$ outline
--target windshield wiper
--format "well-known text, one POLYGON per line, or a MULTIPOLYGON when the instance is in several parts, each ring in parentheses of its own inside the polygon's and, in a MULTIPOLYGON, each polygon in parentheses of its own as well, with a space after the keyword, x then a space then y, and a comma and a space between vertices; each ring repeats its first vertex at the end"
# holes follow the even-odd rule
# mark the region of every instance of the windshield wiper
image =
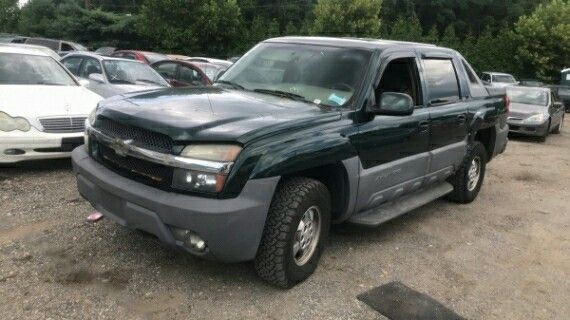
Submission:
POLYGON ((277 96, 282 97, 288 98, 292 100, 306 102, 311 103, 315 103, 312 101, 307 100, 304 96, 297 94, 285 91, 278 90, 262 89, 253 89, 252 91, 260 93, 263 93, 277 96))
POLYGON ((223 80, 219 80, 214 83, 217 83, 224 84, 232 86, 234 89, 245 90, 245 88, 243 86, 231 81, 223 80))

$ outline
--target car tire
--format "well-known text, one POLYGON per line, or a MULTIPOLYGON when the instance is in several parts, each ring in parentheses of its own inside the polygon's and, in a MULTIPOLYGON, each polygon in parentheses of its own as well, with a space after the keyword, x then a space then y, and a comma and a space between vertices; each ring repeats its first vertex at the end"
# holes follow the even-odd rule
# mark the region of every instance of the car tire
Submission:
POLYGON ((283 181, 279 186, 272 201, 259 248, 254 263, 257 274, 264 280, 273 285, 283 288, 290 288, 309 277, 316 269, 325 245, 330 227, 330 216, 331 204, 329 191, 325 185, 314 179, 295 177, 283 181))
POLYGON ((462 163, 456 173, 447 180, 455 189, 445 197, 451 201, 465 204, 470 203, 476 199, 483 183, 486 170, 486 166, 488 159, 487 152, 483 144, 478 140, 467 146, 467 153, 462 163))
POLYGON ((539 142, 545 142, 547 138, 551 131, 551 120, 549 120, 547 128, 544 134, 545 135, 540 136, 538 139, 539 142))
POLYGON ((552 133, 555 134, 560 134, 564 125, 564 116, 563 116, 560 123, 558 125, 553 131, 552 133))

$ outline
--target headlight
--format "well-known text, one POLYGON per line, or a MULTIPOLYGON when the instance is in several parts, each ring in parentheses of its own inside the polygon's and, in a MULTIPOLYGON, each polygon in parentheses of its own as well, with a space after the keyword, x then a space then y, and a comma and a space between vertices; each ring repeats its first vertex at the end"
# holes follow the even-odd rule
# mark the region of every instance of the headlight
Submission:
POLYGON ((524 120, 524 122, 539 123, 543 123, 545 120, 546 122, 546 115, 544 114, 535 114, 524 120))
POLYGON ((10 132, 11 131, 17 130, 25 132, 30 131, 31 127, 30 123, 24 118, 20 117, 12 117, 6 113, 0 111, 0 131, 10 132))
POLYGON ((225 184, 229 169, 243 148, 235 145, 221 144, 219 145, 192 145, 185 148, 179 156, 188 159, 188 162, 196 166, 196 170, 180 169, 175 169, 173 179, 173 187, 179 189, 202 192, 213 193, 217 193, 221 192, 225 184))

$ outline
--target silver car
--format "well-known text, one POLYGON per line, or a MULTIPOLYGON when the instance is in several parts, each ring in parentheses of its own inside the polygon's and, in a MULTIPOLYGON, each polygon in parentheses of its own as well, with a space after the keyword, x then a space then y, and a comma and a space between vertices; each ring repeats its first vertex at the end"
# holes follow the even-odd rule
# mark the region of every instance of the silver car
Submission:
POLYGON ((515 79, 515 77, 511 75, 506 73, 492 72, 483 72, 481 78, 481 79, 485 86, 498 87, 503 88, 512 86, 516 86, 520 83, 515 79))
POLYGON ((61 62, 76 76, 86 82, 88 81, 87 88, 105 98, 116 95, 125 93, 167 87, 171 86, 156 71, 146 64, 137 61, 119 58, 101 56, 90 53, 72 53, 64 57, 61 62))
POLYGON ((538 137, 541 141, 545 141, 547 137, 550 133, 558 134, 562 130, 564 123, 564 108, 562 103, 556 99, 550 88, 516 87, 511 87, 507 89, 507 94, 511 102, 508 123, 510 128, 510 132, 525 135, 538 137))

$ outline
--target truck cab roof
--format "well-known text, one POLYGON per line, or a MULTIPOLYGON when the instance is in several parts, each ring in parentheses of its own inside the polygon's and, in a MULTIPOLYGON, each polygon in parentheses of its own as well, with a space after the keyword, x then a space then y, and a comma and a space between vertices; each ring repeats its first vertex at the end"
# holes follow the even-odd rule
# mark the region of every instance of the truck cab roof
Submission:
POLYGON ((421 47, 445 51, 454 52, 454 50, 436 46, 437 45, 422 43, 398 41, 380 39, 366 38, 359 38, 345 37, 341 38, 333 37, 312 37, 290 36, 284 37, 272 38, 263 42, 278 43, 280 42, 285 43, 294 43, 312 45, 322 45, 351 48, 350 47, 374 50, 377 49, 383 50, 384 49, 401 46, 402 47, 421 47))

